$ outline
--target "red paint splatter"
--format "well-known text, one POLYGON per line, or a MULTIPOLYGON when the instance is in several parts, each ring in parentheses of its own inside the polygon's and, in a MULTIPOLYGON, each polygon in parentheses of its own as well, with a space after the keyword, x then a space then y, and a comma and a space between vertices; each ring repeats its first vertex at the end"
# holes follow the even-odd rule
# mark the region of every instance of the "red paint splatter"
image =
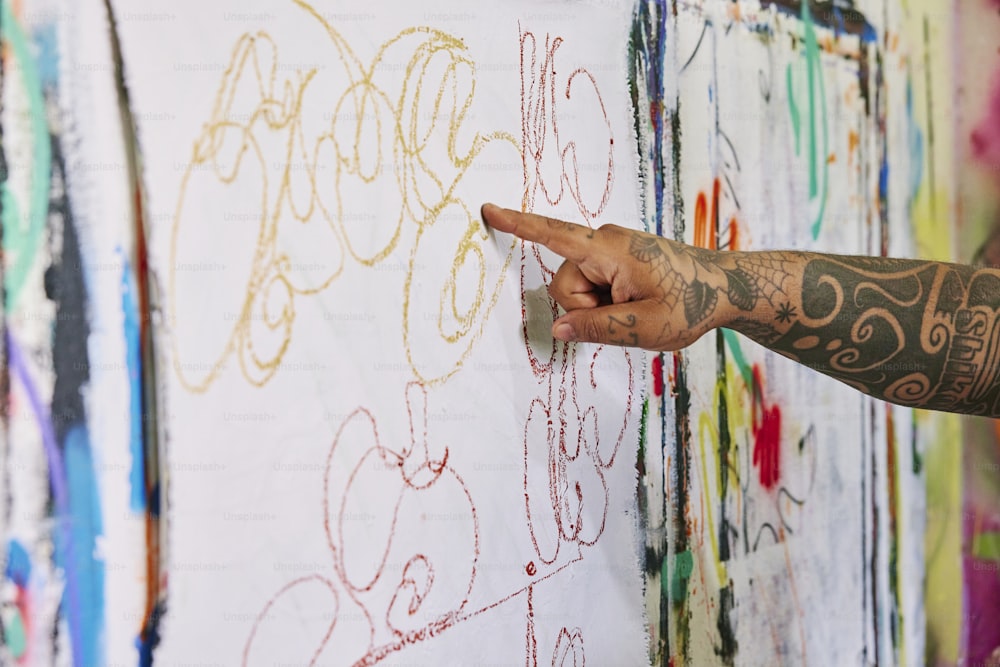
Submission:
POLYGON ((759 479, 762 486, 769 490, 774 488, 780 477, 781 412, 780 407, 776 405, 767 406, 764 396, 760 367, 755 365, 753 369, 752 404, 753 404, 751 425, 754 439, 753 464, 759 467, 759 479))
POLYGON ((659 397, 663 395, 664 391, 664 377, 663 360, 662 355, 656 355, 652 361, 653 391, 655 396, 659 397))

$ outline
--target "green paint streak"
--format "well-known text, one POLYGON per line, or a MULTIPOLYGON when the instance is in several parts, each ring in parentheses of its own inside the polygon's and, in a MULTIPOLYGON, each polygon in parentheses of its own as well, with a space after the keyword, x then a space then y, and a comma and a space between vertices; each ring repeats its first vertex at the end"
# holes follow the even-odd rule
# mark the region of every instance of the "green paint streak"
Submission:
POLYGON ((19 608, 13 607, 12 614, 4 628, 4 637, 6 645, 12 656, 16 659, 20 659, 26 652, 27 644, 23 621, 19 608))
POLYGON ((918 429, 917 418, 917 411, 912 409, 911 414, 912 433, 911 438, 912 468, 913 474, 918 475, 923 471, 923 459, 917 447, 917 433, 918 429))
MULTIPOLYGON (((670 586, 671 600, 676 603, 685 601, 687 592, 687 587, 693 568, 693 556, 690 550, 686 550, 677 554, 673 558, 673 576, 668 579, 665 576, 660 580, 664 582, 670 581, 670 586)), ((664 569, 666 569, 666 560, 664 564, 664 569)))
POLYGON ((738 335, 734 331, 727 329, 721 329, 726 343, 729 348, 738 369, 747 387, 751 387, 753 382, 752 367, 747 362, 742 352, 738 335))
MULTIPOLYGON (((827 157, 829 150, 828 122, 826 111, 825 89, 820 50, 808 2, 802 2, 801 19, 803 23, 804 64, 808 102, 808 161, 809 199, 819 201, 819 209, 811 225, 811 231, 814 239, 818 238, 826 208, 828 187, 828 168, 827 157)), ((790 116, 794 134, 796 155, 800 155, 803 130, 800 108, 796 99, 795 72, 791 63, 786 68, 786 83, 790 116)))
POLYGON ((786 68, 786 82, 788 97, 789 111, 793 127, 793 131, 795 142, 795 152, 798 156, 801 150, 800 131, 800 113, 795 98, 793 80, 793 71, 791 63, 786 68))
POLYGON ((809 155, 810 183, 809 190, 811 199, 820 196, 820 206, 816 218, 812 224, 812 232, 814 240, 818 238, 826 206, 828 171, 827 157, 828 149, 828 133, 824 82, 819 48, 808 2, 802 1, 802 20, 804 24, 805 54, 809 103, 809 155), (817 156, 817 133, 816 128, 818 114, 822 124, 822 153, 817 156), (819 93, 818 105, 816 97, 817 88, 819 93), (817 173, 822 169, 822 177, 817 173))
POLYGON ((28 229, 22 229, 20 207, 6 182, 2 187, 3 206, 2 217, 4 248, 14 259, 6 270, 5 281, 6 291, 5 308, 8 313, 15 308, 40 244, 47 219, 50 178, 51 148, 42 89, 28 40, 13 14, 9 0, 3 0, 0 26, 3 41, 10 46, 19 65, 23 84, 27 93, 32 137, 32 169, 28 212, 28 229))
POLYGON ((648 416, 649 410, 649 401, 647 396, 643 401, 640 419, 639 432, 638 464, 644 466, 645 462, 645 453, 647 441, 648 416))
POLYGON ((997 561, 1000 562, 1000 532, 993 531, 978 533, 973 540, 973 556, 978 559, 997 561))

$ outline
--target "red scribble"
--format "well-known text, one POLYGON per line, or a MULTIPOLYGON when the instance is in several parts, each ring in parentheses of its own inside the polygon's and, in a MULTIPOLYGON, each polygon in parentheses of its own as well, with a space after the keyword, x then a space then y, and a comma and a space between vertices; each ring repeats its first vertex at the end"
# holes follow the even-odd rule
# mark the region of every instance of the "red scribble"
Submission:
POLYGON ((753 464, 759 467, 759 479, 762 486, 769 490, 774 488, 780 477, 781 412, 780 407, 776 405, 768 406, 764 397, 760 367, 755 365, 753 369, 752 410, 751 427, 754 439, 753 464))
MULTIPOLYGON (((557 318, 560 310, 547 291, 555 270, 546 264, 539 247, 522 242, 520 279, 525 350, 540 392, 531 400, 524 428, 524 499, 528 530, 537 558, 529 565, 540 572, 582 559, 582 548, 594 545, 602 535, 607 521, 609 497, 605 474, 613 465, 627 428, 633 404, 634 371, 630 352, 605 346, 581 347, 548 338, 543 342, 530 341, 529 317, 557 318), (613 417, 611 429, 601 428, 608 416, 584 397, 597 389, 597 365, 604 361, 621 368, 627 379, 624 414, 613 417), (545 286, 545 296, 533 298, 539 312, 530 312, 528 293, 545 286), (538 493, 539 488, 548 488, 547 498, 538 493)), ((596 178, 605 185, 599 202, 592 206, 583 200, 575 141, 565 141, 559 131, 557 81, 561 74, 555 57, 563 38, 546 35, 541 57, 534 34, 521 31, 521 99, 524 182, 522 210, 535 211, 538 192, 549 206, 559 206, 567 193, 589 226, 605 211, 614 181, 613 133, 596 80, 586 69, 576 68, 566 79, 563 96, 569 100, 574 79, 579 76, 589 82, 599 104, 590 108, 607 129, 608 155, 605 172, 596 178), (558 174, 557 184, 545 181, 554 174, 558 174)), ((579 628, 561 628, 551 665, 584 664, 583 638, 579 628)), ((535 624, 533 614, 533 594, 529 591, 529 613, 526 642, 529 664, 536 664, 535 624)), ((592 143, 601 139, 588 137, 592 143)))
MULTIPOLYGON (((632 413, 634 375, 631 353, 606 346, 579 348, 552 339, 546 352, 536 354, 528 340, 528 269, 547 287, 555 272, 544 263, 538 248, 521 243, 521 295, 525 348, 539 393, 529 400, 524 429, 523 484, 526 526, 535 553, 523 567, 528 581, 476 608, 469 608, 481 554, 479 515, 470 487, 448 461, 448 448, 435 448, 427 431, 426 386, 415 381, 406 386, 406 401, 410 422, 410 442, 398 449, 383 444, 374 414, 360 406, 341 424, 328 455, 324 477, 324 527, 333 561, 333 578, 314 577, 330 587, 337 605, 330 628, 312 654, 313 665, 328 646, 337 647, 338 624, 353 620, 350 639, 364 638, 365 650, 349 660, 356 666, 376 664, 392 654, 523 596, 526 600, 525 659, 529 667, 538 667, 538 627, 534 612, 536 587, 583 559, 583 549, 597 544, 607 521, 609 498, 605 474, 614 464, 632 413), (627 383, 624 414, 609 416, 586 395, 596 393, 599 364, 614 364, 627 383), (416 515, 436 493, 441 497, 436 505, 455 515, 468 514, 469 522, 450 521, 445 535, 437 536, 416 515), (374 525, 361 530, 350 521, 357 510, 372 514, 374 525), (379 502, 371 506, 372 490, 379 489, 379 502), (530 437, 536 427, 542 434, 530 437)), ((535 35, 525 30, 520 37, 524 185, 523 210, 532 211, 538 192, 553 207, 570 197, 589 225, 605 210, 614 181, 613 142, 610 123, 594 77, 583 68, 572 70, 556 93, 560 75, 555 56, 563 38, 546 38, 542 58, 537 57, 535 35), (592 108, 608 129, 608 157, 601 200, 591 206, 583 200, 576 141, 560 136, 556 110, 557 99, 569 100, 577 77, 592 87, 599 103, 592 108), (558 183, 546 182, 542 164, 558 158, 558 170, 558 183)), ((556 636, 551 666, 585 665, 582 630, 561 626, 556 636)), ((244 650, 243 663, 248 663, 259 632, 276 600, 306 579, 289 582, 268 600, 253 625, 244 650)), ((547 293, 544 307, 554 319, 559 309, 547 293)))
MULTIPOLYGON (((280 598, 294 589, 310 582, 316 582, 328 588, 332 595, 336 609, 338 594, 332 583, 325 578, 317 575, 313 575, 296 579, 283 586, 266 604, 252 625, 249 637, 243 651, 243 664, 246 665, 249 659, 254 640, 262 623, 266 620, 271 609, 280 598)), ((319 646, 313 650, 309 665, 315 664, 330 638, 333 632, 337 618, 333 618, 321 640, 319 646)))
MULTIPOLYGON (((366 649, 348 662, 356 666, 373 665, 409 645, 423 642, 450 628, 523 595, 528 599, 526 642, 532 667, 537 665, 536 627, 533 612, 533 587, 583 559, 578 546, 594 544, 602 531, 607 513, 607 486, 603 486, 600 522, 585 537, 579 512, 567 523, 564 503, 553 503, 550 514, 559 521, 561 541, 576 543, 577 552, 557 563, 551 558, 544 573, 530 560, 524 568, 531 581, 479 608, 468 609, 480 557, 479 512, 461 475, 448 462, 448 449, 432 447, 427 431, 426 388, 415 381, 406 386, 407 409, 410 416, 410 438, 407 446, 397 449, 382 444, 376 420, 369 410, 359 407, 340 425, 328 455, 324 476, 324 527, 333 561, 333 578, 316 575, 292 580, 268 599, 253 623, 243 651, 243 665, 250 664, 262 626, 281 620, 268 615, 278 600, 301 586, 320 584, 331 591, 334 608, 318 647, 310 648, 310 665, 319 663, 327 645, 337 647, 336 632, 345 613, 354 620, 350 638, 365 637, 366 649), (452 520, 435 535, 432 527, 419 524, 427 505, 424 496, 437 493, 441 496, 433 508, 444 508, 454 517, 468 516, 468 521, 452 520), (371 517, 363 529, 356 529, 358 508, 371 517), (372 488, 377 488, 384 502, 376 506, 370 505, 372 488), (436 577, 437 570, 446 571, 447 577, 436 577)), ((580 458, 596 468, 599 476, 612 465, 622 437, 608 453, 590 445, 592 438, 578 429, 575 450, 564 445, 549 460, 559 469, 559 456, 580 458)), ((572 635, 566 649, 556 652, 562 661, 583 656, 582 636, 572 635)), ((582 423, 597 425, 595 409, 572 406, 582 423)), ((576 369, 571 365, 561 368, 569 383, 575 383, 576 369)), ((576 484, 576 497, 583 509, 583 498, 576 484)), ((595 369, 591 366, 588 380, 593 384, 595 369)))
MULTIPOLYGON (((366 408, 358 408, 342 424, 329 451, 324 477, 324 526, 333 559, 334 580, 323 579, 341 604, 350 603, 357 611, 353 618, 362 617, 368 650, 353 661, 357 665, 373 664, 406 645, 422 641, 455 624, 463 615, 475 579, 480 540, 477 510, 462 476, 448 464, 448 448, 432 451, 427 432, 426 388, 420 383, 409 383, 406 388, 406 400, 410 421, 410 442, 398 450, 382 444, 374 416, 366 408), (447 532, 447 544, 424 522, 426 507, 446 509, 456 518, 445 527, 437 525, 437 533, 447 532), (374 487, 387 502, 374 506, 366 504, 374 487), (450 576, 442 583, 435 578, 436 567, 446 568, 450 576), (461 554, 467 553, 469 560, 460 563, 461 554), (389 566, 405 563, 402 568, 389 566)), ((244 665, 249 661, 254 638, 275 600, 303 579, 286 585, 266 603, 251 631, 244 652, 244 665)), ((323 642, 324 646, 336 629, 341 610, 339 605, 323 642)), ((320 645, 309 664, 314 664, 322 651, 320 645)))
MULTIPOLYGON (((522 205, 524 211, 535 210, 536 196, 540 190, 545 201, 554 206, 562 202, 567 191, 588 224, 602 214, 609 200, 614 178, 614 139, 609 118, 595 78, 586 68, 575 68, 565 79, 565 84, 557 89, 560 72, 556 63, 556 53, 563 41, 562 37, 545 35, 544 51, 539 58, 537 41, 532 31, 522 31, 520 36, 521 108, 522 130, 522 160, 525 183, 522 205), (584 201, 583 190, 594 191, 592 187, 581 188, 576 140, 566 139, 561 135, 558 119, 557 106, 560 99, 569 100, 577 77, 584 79, 596 94, 597 106, 593 111, 599 114, 607 130, 607 167, 604 177, 604 187, 598 202, 592 206, 584 201), (549 173, 558 172, 558 183, 547 182, 543 167, 549 167, 549 173), (558 168, 554 170, 549 166, 551 160, 558 160, 558 168)), ((600 139, 596 137, 585 137, 587 145, 596 145, 600 139)))
POLYGON ((552 664, 555 667, 568 667, 571 665, 574 667, 584 667, 585 663, 585 657, 583 649, 583 638, 580 628, 574 628, 570 630, 563 626, 560 631, 556 646, 553 653, 552 664))

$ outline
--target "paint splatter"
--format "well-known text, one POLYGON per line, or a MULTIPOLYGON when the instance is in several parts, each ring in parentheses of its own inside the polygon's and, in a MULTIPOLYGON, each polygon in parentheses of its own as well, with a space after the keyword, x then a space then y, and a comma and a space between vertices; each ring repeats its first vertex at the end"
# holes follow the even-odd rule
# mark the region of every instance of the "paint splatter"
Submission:
POLYGON ((756 366, 753 369, 753 409, 751 426, 754 441, 753 454, 753 464, 758 467, 759 481, 764 488, 770 490, 775 487, 780 477, 781 422, 782 418, 780 407, 776 405, 767 405, 763 389, 760 368, 756 366))

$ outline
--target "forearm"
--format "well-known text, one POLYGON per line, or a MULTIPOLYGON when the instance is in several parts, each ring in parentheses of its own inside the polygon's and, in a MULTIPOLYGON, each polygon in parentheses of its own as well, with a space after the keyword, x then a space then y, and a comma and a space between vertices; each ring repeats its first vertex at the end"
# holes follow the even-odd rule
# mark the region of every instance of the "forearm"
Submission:
POLYGON ((566 258, 549 285, 549 291, 566 312, 553 323, 553 336, 561 340, 636 346, 651 350, 679 350, 717 327, 730 327, 775 351, 881 399, 909 406, 1000 417, 1000 271, 927 261, 830 255, 792 251, 722 252, 691 246, 647 233, 610 225, 593 229, 550 218, 487 206, 482 211, 493 227, 545 246, 566 258))
POLYGON ((727 276, 722 324, 777 352, 882 400, 915 407, 1000 417, 1000 317, 1000 271, 927 261, 831 255, 789 251, 719 253, 718 265, 727 276))

